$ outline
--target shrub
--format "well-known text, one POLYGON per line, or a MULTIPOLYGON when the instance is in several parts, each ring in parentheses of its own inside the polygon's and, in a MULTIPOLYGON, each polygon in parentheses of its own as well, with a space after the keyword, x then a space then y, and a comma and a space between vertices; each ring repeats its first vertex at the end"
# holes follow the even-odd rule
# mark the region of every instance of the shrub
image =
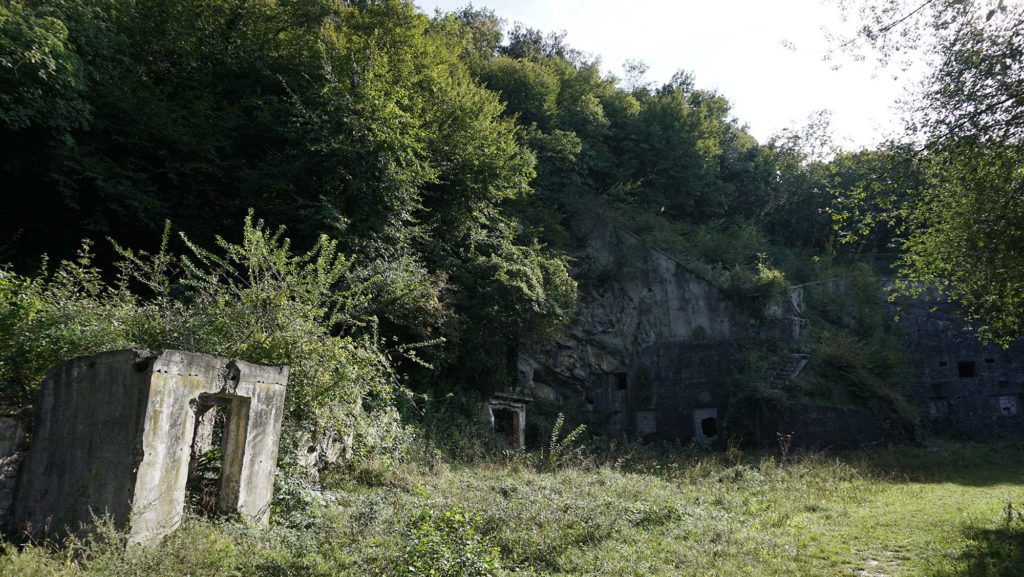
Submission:
POLYGON ((352 433, 357 455, 398 456, 408 440, 408 432, 401 426, 395 406, 396 378, 372 316, 365 316, 365 284, 352 280, 359 277, 352 260, 337 252, 336 242, 322 236, 310 251, 294 255, 283 229, 271 230, 250 215, 245 221, 240 244, 216 238, 217 251, 201 248, 182 235, 188 254, 179 258, 169 252, 169 226, 158 253, 152 254, 115 246, 121 257, 114 282, 108 282, 93 264, 89 243, 84 244, 76 260, 62 262, 53 270, 31 278, 0 271, 0 396, 6 409, 17 409, 30 403, 35 390, 48 367, 75 356, 128 347, 181 349, 237 358, 261 364, 290 364, 283 453, 293 452, 304 438, 328 432, 352 433))
POLYGON ((498 574, 501 570, 500 552, 477 529, 481 521, 480 515, 471 514, 457 506, 452 506, 441 513, 432 509, 424 509, 415 517, 404 559, 404 575, 408 577, 488 577, 498 574))

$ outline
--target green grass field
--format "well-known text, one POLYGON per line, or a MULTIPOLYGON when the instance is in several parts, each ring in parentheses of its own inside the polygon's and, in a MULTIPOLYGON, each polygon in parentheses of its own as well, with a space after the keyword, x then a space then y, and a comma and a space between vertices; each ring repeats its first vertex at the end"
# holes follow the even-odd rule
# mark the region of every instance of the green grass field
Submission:
POLYGON ((0 575, 88 574, 93 575, 597 575, 664 576, 1024 576, 1024 446, 935 443, 925 447, 882 449, 833 455, 803 454, 780 461, 778 457, 684 452, 683 456, 623 460, 604 465, 580 464, 544 473, 519 458, 489 465, 414 467, 397 471, 371 485, 345 481, 319 505, 291 509, 267 529, 194 519, 159 546, 124 550, 116 533, 102 530, 97 537, 60 548, 7 546, 0 560, 0 575))

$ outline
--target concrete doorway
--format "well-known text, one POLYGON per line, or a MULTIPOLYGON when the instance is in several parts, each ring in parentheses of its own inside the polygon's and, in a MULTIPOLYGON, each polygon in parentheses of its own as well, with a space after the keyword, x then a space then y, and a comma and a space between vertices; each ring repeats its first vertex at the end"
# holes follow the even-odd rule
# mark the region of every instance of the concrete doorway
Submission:
POLYGON ((703 408, 701 409, 695 409, 693 422, 694 426, 694 439, 703 444, 708 445, 715 441, 718 437, 720 433, 720 425, 716 408, 703 408))

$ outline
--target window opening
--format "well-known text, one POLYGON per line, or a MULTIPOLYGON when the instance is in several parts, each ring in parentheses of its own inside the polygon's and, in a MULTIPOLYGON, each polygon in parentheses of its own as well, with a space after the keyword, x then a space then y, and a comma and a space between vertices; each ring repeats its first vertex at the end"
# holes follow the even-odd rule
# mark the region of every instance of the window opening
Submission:
POLYGON ((976 376, 976 361, 959 361, 957 364, 959 378, 971 378, 976 376))
POLYGON ((624 391, 628 389, 628 377, 626 373, 615 373, 615 377, 616 389, 620 391, 624 391))

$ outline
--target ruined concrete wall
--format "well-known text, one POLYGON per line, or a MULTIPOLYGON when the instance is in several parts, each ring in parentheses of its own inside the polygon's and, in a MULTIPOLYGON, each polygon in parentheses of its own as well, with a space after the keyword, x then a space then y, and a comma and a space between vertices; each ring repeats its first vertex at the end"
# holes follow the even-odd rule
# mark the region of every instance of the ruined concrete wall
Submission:
POLYGON ((761 407, 754 423, 758 444, 768 447, 778 446, 778 434, 789 436, 789 446, 815 449, 852 448, 903 440, 901 434, 889 423, 873 412, 856 408, 807 403, 772 403, 761 407))
POLYGON ((126 350, 88 357, 75 358, 52 369, 41 386, 35 411, 32 449, 23 464, 15 505, 16 526, 40 535, 54 528, 77 529, 79 524, 91 522, 92 515, 109 515, 118 526, 128 526, 136 474, 144 455, 141 439, 142 427, 148 402, 148 385, 151 356, 138 351, 126 350))
POLYGON ((585 212, 574 215, 570 223, 575 242, 573 275, 581 285, 576 319, 551 347, 522 355, 519 365, 519 389, 538 398, 576 402, 595 412, 595 420, 614 432, 688 439, 693 435, 693 408, 709 404, 724 405, 724 386, 736 340, 761 330, 746 311, 736 305, 714 284, 684 264, 659 251, 646 247, 636 236, 615 227, 597 215, 585 212))
POLYGON ((15 511, 16 526, 36 535, 74 530, 97 515, 109 515, 118 527, 128 530, 132 543, 155 539, 174 529, 181 521, 196 418, 195 406, 206 394, 222 397, 231 403, 230 425, 225 436, 221 499, 244 516, 257 521, 265 520, 269 511, 288 368, 268 367, 206 355, 176 351, 160 352, 125 350, 72 359, 52 369, 40 387, 30 451, 20 474, 15 511))
POLYGON ((929 432, 958 437, 976 439, 1007 437, 1024 437, 1024 339, 1014 340, 1006 350, 998 345, 981 343, 972 329, 957 316, 955 306, 939 300, 934 293, 923 299, 899 301, 901 318, 900 325, 905 333, 904 341, 911 356, 918 379, 917 399, 923 424, 929 432))
POLYGON ((262 521, 269 515, 287 375, 285 367, 268 367, 207 355, 166 350, 153 359, 150 371, 152 375, 142 443, 145 457, 139 465, 131 524, 132 532, 142 540, 165 533, 179 524, 183 509, 190 451, 195 424, 192 401, 203 395, 226 395, 231 397, 230 409, 232 416, 224 443, 224 477, 221 490, 221 499, 250 519, 262 521))
POLYGON ((578 249, 574 254, 576 260, 572 273, 581 286, 576 319, 549 349, 528 354, 521 364, 520 383, 528 386, 535 382, 553 386, 566 385, 584 387, 591 375, 624 372, 634 366, 641 350, 659 341, 687 341, 714 342, 731 340, 750 331, 751 320, 715 286, 661 252, 647 248, 635 237, 610 225, 595 215, 585 212, 572 220, 572 229, 577 238, 578 249))
POLYGON ((657 437, 689 442, 700 436, 699 423, 695 422, 695 412, 713 410, 718 420, 716 438, 707 440, 719 442, 725 439, 728 426, 729 392, 728 382, 732 372, 736 349, 735 344, 727 341, 712 343, 662 341, 646 348, 640 356, 641 375, 648 374, 655 394, 655 412, 657 420, 657 437))

